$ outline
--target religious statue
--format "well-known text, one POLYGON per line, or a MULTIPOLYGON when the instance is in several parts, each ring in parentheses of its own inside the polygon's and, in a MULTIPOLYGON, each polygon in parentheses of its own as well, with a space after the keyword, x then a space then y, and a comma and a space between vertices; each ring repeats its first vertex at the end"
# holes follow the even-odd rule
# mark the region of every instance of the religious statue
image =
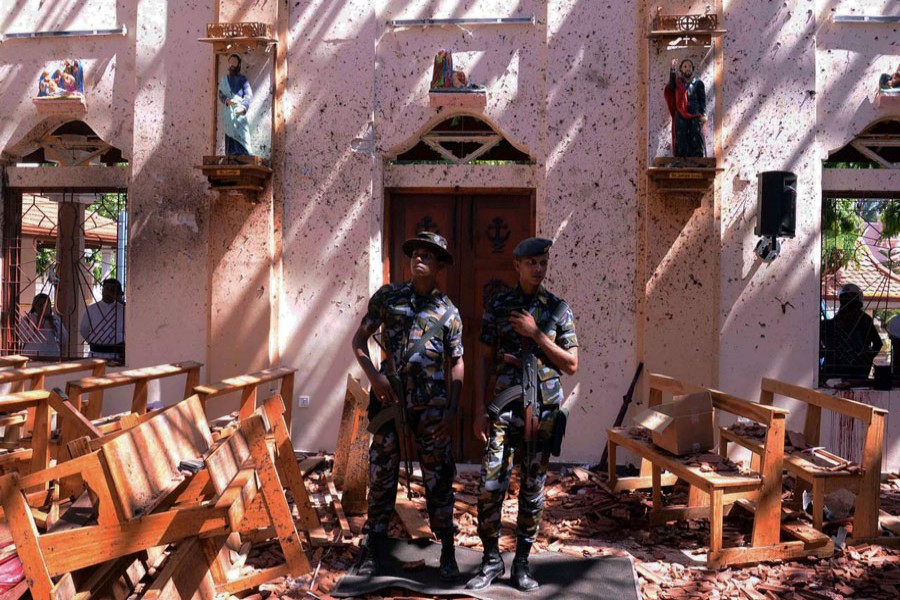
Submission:
POLYGON ((672 60, 669 81, 664 90, 665 99, 672 119, 672 147, 674 157, 706 157, 704 126, 707 121, 706 112, 706 96, 704 84, 701 80, 694 78, 694 63, 689 59, 684 59, 679 63, 677 59, 672 60))
POLYGON ((66 59, 61 66, 51 74, 47 69, 43 70, 38 80, 38 97, 75 97, 84 95, 84 78, 83 67, 79 61, 66 59))
POLYGON ((218 98, 225 106, 222 112, 222 118, 225 135, 225 155, 253 155, 252 148, 250 126, 247 115, 252 97, 252 92, 248 79, 241 72, 242 58, 237 54, 231 54, 228 58, 228 73, 221 78, 218 87, 218 98))
POLYGON ((435 55, 433 73, 431 84, 431 90, 438 90, 457 91, 462 90, 479 91, 483 89, 482 86, 469 82, 464 72, 460 70, 454 70, 453 63, 453 54, 451 49, 442 49, 435 55))
POLYGON ((884 73, 881 74, 879 82, 880 91, 883 93, 900 95, 900 67, 892 74, 884 73))

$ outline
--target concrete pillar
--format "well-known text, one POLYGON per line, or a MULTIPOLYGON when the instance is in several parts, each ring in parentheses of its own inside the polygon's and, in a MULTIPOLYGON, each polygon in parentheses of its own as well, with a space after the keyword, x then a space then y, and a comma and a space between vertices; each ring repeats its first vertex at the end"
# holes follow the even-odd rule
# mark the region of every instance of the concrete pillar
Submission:
POLYGON ((68 348, 61 348, 62 355, 75 356, 81 354, 81 345, 83 341, 78 333, 78 326, 86 304, 85 299, 90 290, 88 276, 82 265, 82 258, 84 254, 84 204, 72 202, 60 202, 58 206, 57 265, 59 281, 57 290, 56 307, 63 325, 70 332, 68 348))

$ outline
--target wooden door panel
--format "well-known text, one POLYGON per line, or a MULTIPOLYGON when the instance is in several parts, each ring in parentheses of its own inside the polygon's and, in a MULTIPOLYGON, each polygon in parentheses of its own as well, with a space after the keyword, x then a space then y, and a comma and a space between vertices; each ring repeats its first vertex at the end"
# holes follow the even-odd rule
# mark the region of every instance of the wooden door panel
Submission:
POLYGON ((530 216, 527 212, 523 213, 522 207, 529 205, 527 197, 491 197, 483 198, 477 197, 474 202, 473 234, 474 240, 474 252, 476 260, 501 260, 508 265, 512 258, 512 251, 517 243, 531 235, 530 216))
POLYGON ((395 234, 392 240, 391 264, 392 281, 408 281, 411 277, 409 258, 402 252, 402 243, 422 231, 430 231, 442 235, 448 242, 448 249, 454 256, 456 265, 445 269, 438 277, 439 288, 447 293, 452 299, 456 297, 459 288, 458 281, 459 260, 457 254, 457 203, 454 196, 444 195, 411 195, 395 195, 396 209, 392 212, 399 217, 399 224, 393 230, 395 234))

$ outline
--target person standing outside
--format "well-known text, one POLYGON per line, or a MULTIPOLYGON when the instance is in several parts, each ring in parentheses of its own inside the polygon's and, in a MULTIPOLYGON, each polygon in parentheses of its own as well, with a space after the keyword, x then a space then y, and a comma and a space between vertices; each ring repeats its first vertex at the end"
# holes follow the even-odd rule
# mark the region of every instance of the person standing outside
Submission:
POLYGON ((672 120, 672 149, 675 157, 706 157, 706 150, 703 129, 707 121, 705 87, 702 81, 694 78, 694 63, 689 59, 683 59, 678 67, 680 73, 676 74, 677 59, 672 59, 669 82, 664 89, 664 95, 672 120))
POLYGON ((22 352, 27 356, 57 359, 61 356, 61 349, 66 349, 68 344, 68 332, 58 316, 54 313, 50 297, 45 293, 40 293, 35 295, 30 311, 22 316, 19 322, 19 334, 22 352))
POLYGON ((85 342, 90 345, 90 357, 109 359, 124 363, 125 345, 125 304, 123 298, 123 290, 120 282, 114 278, 103 280, 101 300, 86 307, 85 313, 80 322, 79 331, 85 342))
POLYGON ((222 112, 225 140, 225 155, 252 155, 252 150, 250 126, 247 115, 252 98, 252 91, 247 77, 241 74, 242 59, 238 54, 231 54, 228 58, 228 73, 221 78, 218 87, 218 99, 226 106, 222 112))
POLYGON ((544 488, 550 455, 550 443, 563 399, 561 374, 575 375, 578 367, 578 345, 572 312, 565 302, 545 289, 542 284, 547 273, 551 240, 540 238, 527 238, 514 249, 514 265, 518 278, 517 287, 494 296, 485 308, 480 338, 485 347, 484 381, 480 382, 485 390, 485 411, 475 423, 475 435, 486 442, 481 474, 481 489, 478 501, 478 532, 485 549, 479 573, 466 584, 466 589, 481 590, 506 571, 498 549, 502 504, 508 488, 513 459, 519 465, 521 481, 516 534, 517 540, 511 575, 513 585, 524 592, 536 589, 540 584, 530 575, 528 556, 537 535, 544 508, 544 488), (532 415, 524 406, 524 363, 532 354, 536 360, 537 405, 532 415), (488 389, 488 376, 492 372, 495 378, 493 390, 488 389), (534 430, 533 419, 538 419, 538 428, 534 430), (524 445, 529 450, 519 452, 524 445))
MULTIPOLYGON (((412 281, 384 285, 369 299, 368 308, 352 340, 352 351, 371 384, 369 412, 370 420, 399 402, 406 408, 407 435, 411 434, 422 470, 431 529, 441 541, 440 577, 448 582, 460 576, 455 558, 453 510, 454 500, 453 483, 457 470, 452 451, 451 434, 464 376, 462 321, 456 308, 447 296, 438 289, 437 277, 453 260, 444 238, 436 233, 423 232, 403 243, 402 249, 410 259, 412 281), (377 369, 368 354, 367 341, 382 327, 381 345, 388 357, 377 369), (398 397, 387 376, 393 371, 404 384, 404 397, 398 397)), ((357 575, 376 575, 383 569, 384 542, 396 499, 400 461, 400 440, 395 422, 391 419, 375 430, 370 448, 367 539, 357 564, 357 575)))

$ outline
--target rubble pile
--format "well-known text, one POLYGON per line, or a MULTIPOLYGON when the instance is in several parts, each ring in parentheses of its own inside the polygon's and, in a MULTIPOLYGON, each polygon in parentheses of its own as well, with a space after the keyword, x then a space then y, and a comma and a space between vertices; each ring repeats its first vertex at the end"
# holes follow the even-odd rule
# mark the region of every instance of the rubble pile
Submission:
MULTIPOLYGON (((631 555, 638 573, 642 597, 654 600, 732 598, 736 599, 837 600, 845 598, 864 598, 894 600, 900 596, 900 550, 872 544, 838 549, 831 559, 806 559, 782 563, 767 563, 718 571, 707 569, 703 563, 709 531, 705 519, 672 523, 649 530, 647 515, 652 506, 649 490, 614 493, 605 486, 605 475, 589 469, 576 467, 549 473, 546 488, 546 507, 536 551, 558 552, 575 556, 631 555)), ((312 574, 296 580, 281 580, 261 585, 258 598, 332 598, 329 593, 358 558, 360 535, 350 544, 315 548, 311 554, 312 574)), ((482 547, 476 532, 478 472, 463 472, 456 478, 457 544, 478 550, 482 547)), ((325 528, 339 539, 337 518, 327 504, 327 464, 305 476, 325 528)), ((724 544, 741 546, 749 541, 751 518, 741 519, 737 510, 725 521, 724 544)), ((500 550, 513 551, 517 502, 509 499, 504 505, 500 550)), ((882 485, 882 509, 889 515, 900 516, 900 478, 894 476, 882 485)), ((696 461, 719 470, 734 464, 712 454, 697 455, 696 461)), ((385 595, 367 595, 370 600, 389 598, 423 598, 417 594, 394 588, 385 595)), ((663 498, 669 503, 685 503, 688 489, 677 486, 663 498)), ((396 537, 408 537, 399 520, 394 518, 389 534, 396 537)), ((359 534, 365 521, 363 515, 348 517, 354 533, 359 534)), ((278 546, 268 549, 268 560, 278 560, 278 546)), ((509 485, 513 497, 519 485, 515 475, 509 485)), ((424 497, 415 502, 425 517, 424 497)), ((252 555, 247 564, 256 562, 252 555)))

